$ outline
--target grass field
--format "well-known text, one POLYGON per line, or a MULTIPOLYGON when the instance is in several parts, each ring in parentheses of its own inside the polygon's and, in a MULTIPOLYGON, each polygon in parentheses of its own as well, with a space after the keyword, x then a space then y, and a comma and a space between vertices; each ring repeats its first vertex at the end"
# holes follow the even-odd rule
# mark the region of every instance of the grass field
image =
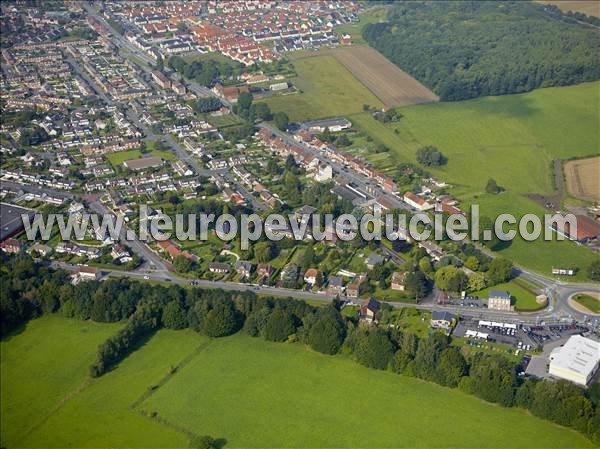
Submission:
POLYGON ((363 368, 344 356, 330 357, 315 353, 299 345, 271 343, 241 335, 211 341, 191 331, 160 331, 114 369, 100 378, 87 381, 87 368, 94 355, 96 345, 118 328, 119 324, 103 325, 52 317, 32 321, 25 331, 2 342, 2 445, 9 447, 63 448, 68 447, 111 448, 187 447, 190 434, 208 435, 225 440, 225 448, 246 447, 367 447, 579 448, 593 447, 581 435, 533 417, 521 410, 500 408, 459 392, 410 378, 363 368), (364 431, 365 416, 369 418, 369 432, 364 431))
MULTIPOLYGON (((600 84, 596 82, 569 87, 541 89, 525 94, 483 98, 464 102, 428 104, 399 108, 404 117, 398 123, 384 124, 374 119, 367 112, 350 116, 353 124, 390 149, 390 153, 370 154, 366 155, 376 166, 391 174, 395 173, 400 162, 415 162, 415 151, 423 145, 436 145, 449 159, 445 167, 427 169, 435 176, 452 184, 451 192, 461 199, 465 210, 472 203, 480 204, 482 214, 494 217, 502 213, 512 213, 519 217, 527 213, 543 214, 545 210, 523 195, 530 193, 552 193, 550 164, 552 159, 578 157, 597 154, 599 150, 600 110, 597 106, 600 84), (488 195, 483 192, 488 178, 493 178, 507 191, 499 195, 488 195)), ((582 269, 586 268, 592 257, 588 250, 567 242, 527 242, 517 239, 500 252, 521 264, 546 274, 550 272, 553 263, 573 264, 582 269)))
POLYGON ((365 86, 383 102, 387 108, 434 102, 439 100, 439 97, 408 74, 392 63, 372 47, 365 45, 357 46, 343 47, 333 50, 332 54, 365 86))
POLYGON ((593 313, 600 314, 600 298, 598 295, 595 297, 590 294, 578 294, 573 297, 573 300, 587 309, 593 313))
POLYGON ((46 419, 65 398, 83 384, 88 374, 88 369, 94 358, 97 346, 109 336, 115 333, 121 324, 101 324, 71 320, 57 317, 44 317, 30 322, 23 331, 6 338, 0 343, 1 357, 0 363, 1 407, 1 446, 6 447, 17 447, 30 432, 46 419))
POLYGON ((2 446, 47 448, 84 447, 100 448, 187 447, 188 437, 185 433, 151 420, 132 408, 136 400, 168 373, 171 365, 175 366, 204 342, 203 338, 191 331, 160 331, 141 348, 131 355, 114 370, 97 379, 91 380, 87 377, 89 366, 93 360, 97 346, 119 328, 121 324, 100 324, 55 317, 46 317, 30 322, 26 331, 2 343, 2 446))
MULTIPOLYGON (((111 153, 106 156, 110 164, 114 167, 121 165, 125 161, 142 157, 142 154, 140 150, 130 150, 112 153, 111 153)), ((149 156, 154 156, 162 158, 164 160, 173 160, 174 158, 173 153, 167 150, 153 150, 146 155, 149 156)))
POLYGON ((299 93, 272 97, 264 100, 274 112, 285 111, 292 121, 302 121, 316 118, 346 115, 361 112, 363 103, 380 109, 383 105, 380 100, 365 87, 334 57, 330 55, 319 55, 294 60, 294 66, 298 76, 291 81, 301 92, 299 93))
POLYGON ((600 201, 600 155, 599 157, 570 161, 566 163, 564 168, 567 188, 570 194, 577 198, 592 201, 600 201))
POLYGON ((226 440, 226 448, 247 447, 413 447, 512 448, 591 447, 590 443, 576 433, 537 419, 519 410, 504 409, 483 402, 460 392, 387 372, 378 372, 362 367, 344 357, 330 357, 314 353, 297 345, 276 344, 239 335, 215 341, 167 384, 157 390, 141 407, 148 411, 157 411, 160 417, 189 429, 226 440), (363 428, 368 420, 368 432, 363 428))
POLYGON ((536 295, 514 281, 497 285, 474 293, 474 295, 487 299, 491 290, 503 290, 508 291, 513 299, 513 304, 518 311, 531 311, 538 310, 544 307, 536 302, 536 295))

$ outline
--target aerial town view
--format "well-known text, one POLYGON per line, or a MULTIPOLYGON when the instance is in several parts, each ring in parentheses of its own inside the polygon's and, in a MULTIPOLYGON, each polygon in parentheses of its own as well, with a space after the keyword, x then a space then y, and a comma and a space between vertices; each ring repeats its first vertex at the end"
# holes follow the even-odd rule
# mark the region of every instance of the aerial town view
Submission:
POLYGON ((3 0, 0 6, 0 448, 183 448, 206 449, 263 448, 579 449, 600 447, 600 0, 531 0, 511 1, 237 0, 145 1, 3 0))

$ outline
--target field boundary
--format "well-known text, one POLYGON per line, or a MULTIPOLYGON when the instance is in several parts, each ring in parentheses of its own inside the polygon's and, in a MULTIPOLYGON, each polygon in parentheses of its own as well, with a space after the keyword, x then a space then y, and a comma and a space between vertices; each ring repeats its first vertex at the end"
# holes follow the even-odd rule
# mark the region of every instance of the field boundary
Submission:
POLYGON ((24 440, 30 435, 38 429, 45 423, 55 414, 63 408, 66 403, 83 392, 85 390, 92 385, 92 379, 88 375, 80 385, 73 390, 69 392, 61 399, 57 403, 48 413, 37 422, 32 425, 28 430, 24 432, 22 436, 19 440, 19 443, 24 440))
POLYGON ((354 45, 335 48, 330 48, 308 53, 303 53, 290 59, 294 61, 327 55, 332 56, 356 78, 364 87, 381 101, 386 108, 390 108, 435 102, 439 102, 439 97, 416 79, 386 58, 374 48, 367 45, 354 45))
POLYGON ((176 365, 171 368, 170 372, 161 378, 158 382, 154 384, 148 389, 130 405, 130 409, 135 409, 150 397, 170 380, 182 369, 190 363, 197 355, 205 350, 213 341, 212 339, 201 344, 193 351, 185 357, 176 365))

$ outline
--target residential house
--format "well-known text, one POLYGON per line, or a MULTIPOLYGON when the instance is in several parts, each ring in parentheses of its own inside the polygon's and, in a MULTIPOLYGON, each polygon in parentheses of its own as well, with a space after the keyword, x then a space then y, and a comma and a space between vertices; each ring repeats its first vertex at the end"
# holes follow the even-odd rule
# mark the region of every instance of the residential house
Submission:
POLYGON ((308 268, 310 269, 307 269, 304 275, 304 280, 307 284, 314 285, 315 285, 318 274, 319 273, 317 269, 313 268, 308 268))
POLYGON ((411 191, 405 193, 404 197, 404 201, 408 204, 416 209, 421 212, 429 210, 435 207, 435 205, 429 202, 423 198, 416 195, 411 191))
POLYGON ((393 290, 404 291, 406 282, 407 272, 405 272, 397 271, 393 273, 391 281, 391 289, 393 290))
POLYGON ((336 276, 332 276, 328 278, 328 285, 327 292, 328 294, 333 296, 342 294, 344 288, 343 285, 343 281, 341 277, 336 276))
POLYGON ((356 282, 354 282, 347 285, 346 290, 346 297, 349 298, 358 298, 360 293, 360 284, 356 282))
POLYGON ((208 268, 211 273, 218 273, 222 274, 224 273, 228 273, 230 268, 228 264, 227 263, 213 262, 211 263, 210 263, 208 268))
POLYGON ((257 266, 257 274, 260 280, 261 279, 262 279, 270 277, 273 272, 273 268, 271 265, 262 263, 257 266))
POLYGON ((366 261, 367 268, 371 270, 375 268, 375 266, 382 264, 386 261, 385 257, 375 252, 372 252, 368 257, 366 261))
POLYGON ((20 252, 22 248, 22 243, 18 240, 11 238, 7 238, 7 239, 1 242, 0 245, 0 249, 4 252, 11 254, 15 254, 20 252))
POLYGON ((488 309, 491 309, 505 311, 510 311, 514 309, 511 305, 511 296, 508 291, 500 290, 491 290, 489 294, 488 301, 488 309))
POLYGON ((236 272, 240 275, 240 278, 249 278, 252 270, 252 264, 248 261, 242 260, 238 260, 236 263, 235 268, 236 272))
POLYGON ((371 298, 364 300, 359 310, 359 319, 361 322, 365 322, 369 324, 373 323, 374 320, 377 313, 380 309, 380 303, 376 300, 371 298))
POLYGON ((430 321, 430 327, 437 329, 441 329, 449 331, 453 325, 456 321, 457 317, 451 313, 446 311, 435 311, 435 309, 432 313, 432 317, 430 321))

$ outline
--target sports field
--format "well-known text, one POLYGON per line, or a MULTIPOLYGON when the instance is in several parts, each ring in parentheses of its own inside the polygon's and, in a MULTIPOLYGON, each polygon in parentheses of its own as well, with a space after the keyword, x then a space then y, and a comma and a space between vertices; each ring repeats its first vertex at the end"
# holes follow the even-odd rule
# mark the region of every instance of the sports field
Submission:
POLYGON ((565 164, 565 172, 567 188, 570 194, 574 197, 590 201, 600 201, 600 156, 598 157, 590 158, 579 160, 570 161, 565 164))
POLYGON ((351 74, 333 55, 321 55, 294 59, 293 63, 298 76, 291 80, 300 93, 277 96, 264 100, 274 112, 282 111, 286 112, 292 121, 301 121, 318 118, 352 114, 361 112, 363 103, 378 108, 383 107, 383 103, 351 74))
POLYGON ((340 447, 587 448, 592 444, 578 433, 535 418, 522 410, 501 408, 460 392, 410 378, 364 368, 343 356, 331 357, 315 353, 297 344, 277 344, 239 334, 225 339, 208 340, 191 331, 160 331, 114 369, 100 378, 86 381, 87 369, 98 343, 120 326, 94 324, 55 317, 48 317, 32 321, 25 331, 2 342, 2 445, 8 447, 62 448, 67 447, 111 448, 188 447, 189 436, 208 434, 221 440, 225 448, 248 447, 340 447), (40 413, 31 409, 37 399, 48 406, 40 413), (365 421, 369 422, 369 432, 364 431, 365 421))
POLYGON ((415 79, 387 59, 375 49, 366 45, 343 47, 333 50, 332 54, 365 86, 381 100, 387 108, 412 105, 439 101, 439 97, 415 79))

